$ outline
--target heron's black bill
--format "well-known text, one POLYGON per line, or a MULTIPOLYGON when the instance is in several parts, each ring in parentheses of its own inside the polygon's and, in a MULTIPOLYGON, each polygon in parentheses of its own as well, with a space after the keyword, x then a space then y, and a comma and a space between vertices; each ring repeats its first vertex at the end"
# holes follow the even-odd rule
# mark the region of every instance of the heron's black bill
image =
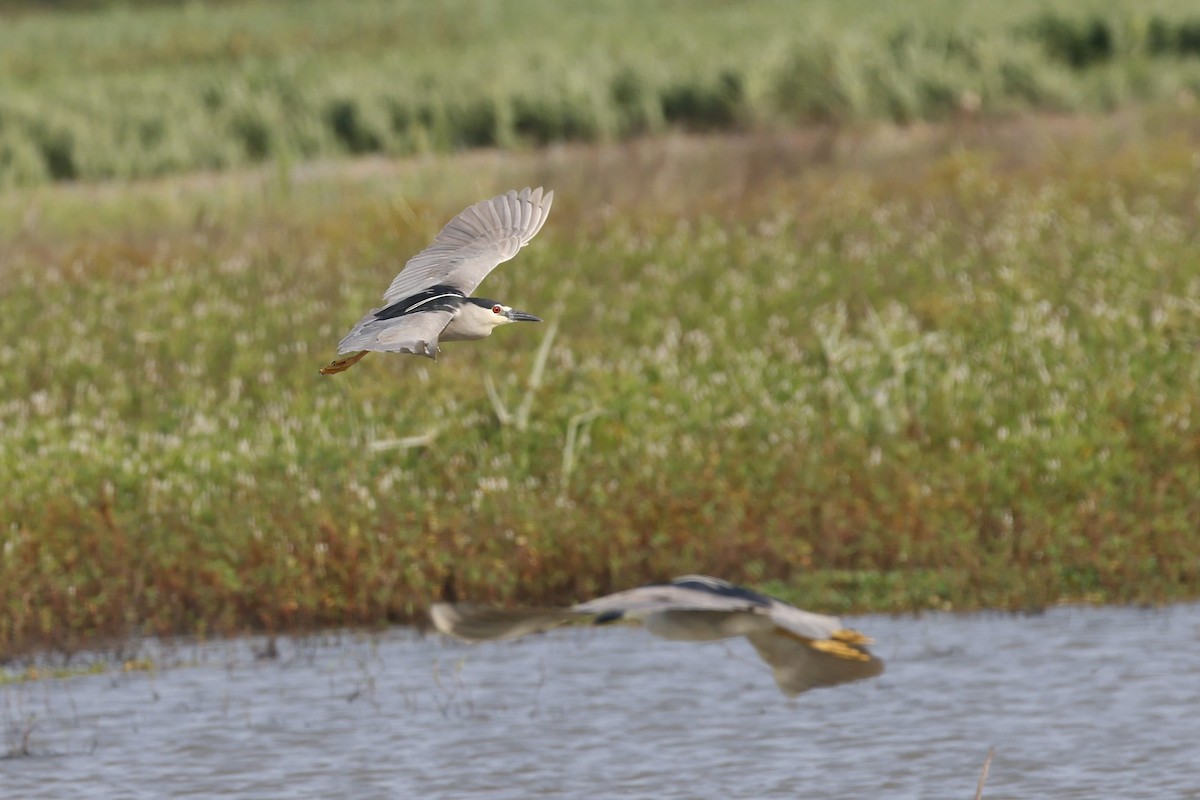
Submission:
POLYGON ((506 317, 513 321, 519 321, 542 322, 542 319, 534 315, 515 310, 510 310, 504 313, 506 317))

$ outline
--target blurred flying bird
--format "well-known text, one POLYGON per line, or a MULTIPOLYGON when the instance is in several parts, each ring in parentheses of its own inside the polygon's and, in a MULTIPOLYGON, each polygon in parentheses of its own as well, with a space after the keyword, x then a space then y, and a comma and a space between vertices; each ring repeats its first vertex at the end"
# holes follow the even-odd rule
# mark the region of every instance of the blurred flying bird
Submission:
POLYGON ((534 237, 546 221, 554 196, 540 188, 509 192, 466 208, 445 226, 430 246, 409 260, 384 294, 383 307, 371 310, 338 344, 339 358, 321 369, 321 374, 336 374, 354 365, 370 351, 411 353, 436 359, 440 341, 469 340, 487 337, 498 326, 519 321, 541 322, 539 318, 499 302, 470 295, 495 267, 511 258, 534 237))
POLYGON ((663 638, 684 641, 711 641, 744 635, 773 672, 778 688, 789 697, 813 688, 824 687, 880 675, 884 664, 865 648, 872 640, 857 631, 844 628, 837 618, 804 611, 779 600, 713 577, 688 575, 664 584, 649 585, 609 595, 567 608, 535 608, 507 610, 454 602, 435 603, 429 611, 433 624, 443 634, 468 641, 501 640, 529 635, 572 620, 590 617, 596 625, 623 619, 640 620, 648 631, 663 638))

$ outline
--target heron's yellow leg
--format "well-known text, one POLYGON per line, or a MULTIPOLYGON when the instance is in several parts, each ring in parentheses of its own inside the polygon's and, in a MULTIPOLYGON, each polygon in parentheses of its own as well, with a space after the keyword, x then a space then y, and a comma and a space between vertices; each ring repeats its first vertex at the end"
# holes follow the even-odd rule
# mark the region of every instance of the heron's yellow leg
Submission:
POLYGON ((329 375, 339 373, 348 369, 364 357, 370 351, 361 351, 353 355, 342 359, 336 360, 325 366, 320 369, 320 373, 324 375, 329 375))

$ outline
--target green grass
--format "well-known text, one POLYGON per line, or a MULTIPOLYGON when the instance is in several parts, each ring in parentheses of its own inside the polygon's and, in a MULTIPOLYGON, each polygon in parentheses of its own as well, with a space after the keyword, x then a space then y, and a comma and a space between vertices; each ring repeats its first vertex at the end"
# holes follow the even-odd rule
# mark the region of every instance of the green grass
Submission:
POLYGON ((70 649, 136 633, 275 631, 411 619, 452 580, 460 595, 479 601, 557 603, 693 571, 769 587, 811 607, 832 611, 1035 606, 1066 600, 1153 602, 1197 596, 1200 517, 1200 250, 1195 215, 1200 196, 1199 127, 1188 115, 1155 112, 1094 119, 1040 118, 1001 125, 662 139, 540 153, 490 154, 168 180, 129 187, 42 187, 0 194, 0 555, 0 658, 42 647, 70 649), (398 266, 463 205, 509 187, 542 182, 559 193, 549 225, 525 251, 490 277, 483 291, 558 323, 525 426, 503 423, 486 389, 490 379, 507 408, 517 407, 548 325, 505 328, 486 341, 445 347, 440 361, 376 355, 339 377, 317 375, 344 331, 377 298, 398 266))
POLYGON ((1040 110, 1096 112, 1146 101, 1193 102, 1200 89, 1200 12, 1181 0, 1060 3, 930 0, 915 4, 774 0, 740 2, 605 0, 593 3, 529 2, 260 1, 247 3, 138 5, 82 4, 97 9, 61 14, 10 13, 0 27, 0 187, 62 180, 142 177, 276 161, 285 167, 304 160, 373 153, 396 155, 486 147, 527 147, 555 141, 609 141, 666 130, 760 130, 802 121, 919 120, 1040 110))

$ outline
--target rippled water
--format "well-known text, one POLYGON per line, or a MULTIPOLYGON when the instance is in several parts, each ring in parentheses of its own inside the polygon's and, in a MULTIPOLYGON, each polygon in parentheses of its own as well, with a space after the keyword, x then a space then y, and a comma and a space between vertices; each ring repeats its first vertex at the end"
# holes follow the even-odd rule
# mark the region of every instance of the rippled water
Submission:
POLYGON ((157 658, 183 662, 169 669, 33 682, 2 687, 3 752, 17 746, 26 727, 31 755, 0 760, 0 797, 24 798, 209 796, 390 798, 445 797, 971 797, 988 747, 996 747, 984 797, 1095 798, 1200 797, 1200 604, 1161 609, 1059 608, 1037 616, 931 614, 918 618, 867 617, 849 621, 874 637, 889 669, 878 679, 784 699, 745 641, 697 645, 662 641, 631 628, 570 629, 518 642, 469 646, 399 630, 378 636, 352 635, 281 641, 277 660, 255 659, 262 641, 171 647, 157 658))

